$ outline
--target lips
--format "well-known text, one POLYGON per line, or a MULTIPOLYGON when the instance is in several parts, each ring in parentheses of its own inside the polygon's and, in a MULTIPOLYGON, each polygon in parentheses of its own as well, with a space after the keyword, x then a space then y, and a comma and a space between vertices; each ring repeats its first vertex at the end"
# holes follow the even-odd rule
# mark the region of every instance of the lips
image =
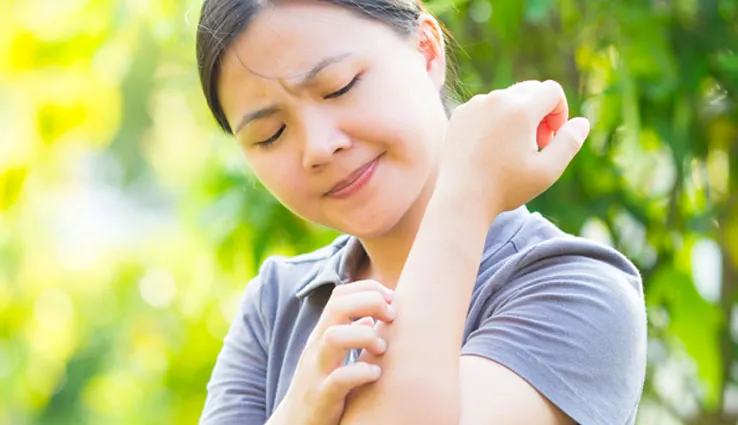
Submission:
POLYGON ((352 193, 366 182, 370 178, 379 159, 378 156, 371 161, 361 166, 344 179, 339 182, 331 188, 329 192, 326 193, 326 196, 331 196, 340 197, 347 196, 352 193))

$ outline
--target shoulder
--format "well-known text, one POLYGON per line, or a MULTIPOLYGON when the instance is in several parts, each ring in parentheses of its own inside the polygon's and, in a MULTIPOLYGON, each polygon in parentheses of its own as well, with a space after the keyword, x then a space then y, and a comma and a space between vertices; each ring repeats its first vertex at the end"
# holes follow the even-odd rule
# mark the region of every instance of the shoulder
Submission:
POLYGON ((645 304, 641 274, 632 262, 614 248, 563 232, 555 225, 537 213, 528 215, 508 243, 480 267, 480 272, 475 290, 480 316, 487 316, 511 302, 520 303, 531 303, 531 310, 545 305, 544 300, 558 300, 555 305, 565 305, 593 314, 595 309, 601 315, 609 314, 620 319, 612 325, 633 326, 645 329, 645 304), (609 308, 598 308, 603 304, 607 304, 609 308))
MULTIPOLYGON (((466 331, 468 336, 491 322, 497 330, 513 334, 520 332, 550 336, 543 339, 531 337, 529 349, 546 351, 559 347, 563 350, 550 358, 556 358, 559 354, 579 352, 583 359, 599 352, 609 363, 599 363, 592 358, 592 363, 613 369, 632 370, 639 373, 644 362, 647 327, 645 302, 641 275, 633 263, 615 249, 586 239, 567 234, 538 214, 530 214, 507 244, 499 250, 494 259, 481 267, 469 312, 466 331), (539 344, 547 345, 546 350, 540 349, 539 344)), ((519 335, 512 340, 519 344, 526 339, 519 335)))
POLYGON ((626 285, 642 297, 643 292, 640 272, 631 261, 615 249, 584 238, 565 233, 550 221, 536 212, 525 216, 518 225, 514 234, 507 243, 491 252, 486 252, 480 270, 480 275, 487 271, 487 276, 477 284, 500 284, 504 282, 547 279, 552 280, 581 277, 600 278, 605 277, 614 282, 626 285))
POLYGON ((533 238, 519 241, 519 247, 509 279, 518 300, 539 301, 530 305, 531 310, 541 307, 549 312, 561 310, 559 317, 570 325, 579 327, 579 336, 585 336, 603 346, 608 346, 617 351, 618 343, 631 348, 642 348, 646 333, 646 312, 642 278, 639 271, 631 261, 614 248, 562 232, 551 223, 539 216, 534 220, 538 221, 539 234, 548 233, 548 237, 539 239, 533 238))
POLYGON ((643 295, 642 279, 640 273, 633 263, 621 253, 615 249, 590 240, 565 233, 548 220, 535 213, 530 220, 529 231, 521 231, 516 239, 518 251, 514 277, 532 282, 542 278, 548 281, 566 281, 609 286, 615 288, 624 296, 638 303, 642 303, 643 295))
POLYGON ((566 234, 540 215, 531 213, 513 236, 494 256, 494 260, 482 265, 468 316, 463 353, 485 357, 503 365, 525 379, 568 415, 583 424, 630 423, 638 404, 645 377, 647 330, 645 305, 640 274, 634 265, 615 249, 581 238, 566 234))

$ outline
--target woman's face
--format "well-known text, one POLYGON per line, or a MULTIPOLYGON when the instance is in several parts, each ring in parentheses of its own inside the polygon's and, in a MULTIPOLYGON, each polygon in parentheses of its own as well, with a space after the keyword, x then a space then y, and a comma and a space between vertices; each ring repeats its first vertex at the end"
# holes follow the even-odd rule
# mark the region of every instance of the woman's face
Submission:
POLYGON ((439 94, 445 78, 445 59, 438 29, 431 19, 422 19, 416 35, 402 38, 385 24, 358 17, 346 9, 323 3, 285 2, 261 11, 223 57, 218 90, 225 114, 256 176, 285 206, 304 219, 360 237, 378 237, 394 228, 412 207, 427 201, 437 169, 439 148, 445 134, 447 120, 439 94))

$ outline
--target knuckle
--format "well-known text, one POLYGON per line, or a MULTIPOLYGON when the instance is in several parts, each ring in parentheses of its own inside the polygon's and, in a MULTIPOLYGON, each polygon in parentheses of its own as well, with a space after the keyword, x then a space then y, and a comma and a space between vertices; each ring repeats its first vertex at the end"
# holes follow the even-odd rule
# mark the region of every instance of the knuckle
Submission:
POLYGON ((347 285, 336 285, 333 289, 331 293, 331 298, 339 297, 345 294, 347 290, 347 285))
POLYGON ((465 103, 457 107, 457 112, 463 114, 467 114, 479 108, 484 106, 493 92, 488 94, 477 94, 473 96, 465 103))
POLYGON ((343 316, 347 315, 350 311, 350 306, 348 306, 346 302, 334 302, 330 307, 330 315, 332 319, 337 320, 341 319, 343 316))
POLYGON ((350 370, 347 366, 341 366, 332 371, 323 381, 321 391, 324 395, 326 397, 330 399, 343 397, 351 389, 353 380, 350 370))
POLYGON ((522 101, 518 99, 512 99, 507 102, 506 109, 507 114, 510 119, 518 121, 527 121, 531 118, 529 109, 526 104, 522 101))
POLYGON ((357 340, 366 342, 370 342, 379 337, 378 336, 377 332, 372 328, 365 326, 363 327, 359 327, 355 329, 357 340))
POLYGON ((543 83, 546 88, 545 90, 553 96, 557 98, 566 100, 566 94, 564 89, 561 84, 554 80, 547 80, 543 83))
POLYGON ((319 392, 326 397, 330 398, 334 397, 338 394, 340 394, 341 383, 342 381, 341 377, 340 368, 339 368, 328 375, 322 382, 319 388, 319 392))
POLYGON ((485 96, 484 100, 486 104, 491 104, 493 105, 498 104, 504 100, 506 95, 505 91, 503 90, 495 90, 491 92, 486 96, 485 96))
POLYGON ((335 321, 341 317, 341 315, 345 314, 346 308, 345 303, 343 298, 339 298, 335 299, 329 299, 324 309, 324 313, 331 322, 335 321))
POLYGON ((373 292, 369 294, 367 294, 367 295, 369 303, 373 306, 384 306, 386 303, 384 296, 381 293, 377 292, 373 292))
POLYGON ((327 328, 323 334, 321 339, 322 345, 327 347, 331 347, 335 346, 339 344, 341 339, 341 329, 335 326, 330 326, 332 327, 327 328))
POLYGON ((482 102, 483 99, 489 95, 481 94, 475 94, 468 100, 467 104, 474 104, 482 102))
POLYGON ((518 97, 522 95, 526 95, 537 88, 541 86, 541 82, 537 80, 524 80, 517 83, 506 89, 506 93, 511 93, 518 97))
POLYGON ((564 90, 561 84, 554 80, 548 80, 544 81, 543 84, 552 89, 564 94, 564 90))
POLYGON ((384 287, 381 283, 375 280, 365 280, 364 283, 366 287, 367 290, 374 291, 381 291, 384 287))
POLYGON ((349 284, 336 286, 338 288, 342 288, 338 294, 343 294, 349 291, 353 293, 358 292, 363 292, 377 290, 383 286, 377 281, 368 279, 366 280, 361 280, 355 281, 349 284))

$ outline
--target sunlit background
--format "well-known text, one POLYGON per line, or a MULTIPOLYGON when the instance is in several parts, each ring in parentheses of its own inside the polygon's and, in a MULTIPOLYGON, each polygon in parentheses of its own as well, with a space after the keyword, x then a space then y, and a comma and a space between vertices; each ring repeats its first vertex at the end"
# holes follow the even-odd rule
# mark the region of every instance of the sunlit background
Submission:
MULTIPOLYGON (((199 91, 194 54, 194 37, 201 1, 145 0, 0 0, 0 424, 195 424, 203 404, 207 380, 244 286, 266 255, 304 253, 330 241, 334 233, 303 224, 288 213, 255 182, 234 142, 218 132, 199 91)), ((735 307, 738 272, 738 0, 436 0, 429 4, 455 35, 460 77, 467 95, 506 86, 520 80, 553 78, 565 85, 574 113, 587 115, 594 124, 593 135, 558 185, 530 205, 569 231, 618 247, 638 265, 644 275, 650 319, 649 372, 638 424, 737 424, 738 416, 738 311, 735 307)))

